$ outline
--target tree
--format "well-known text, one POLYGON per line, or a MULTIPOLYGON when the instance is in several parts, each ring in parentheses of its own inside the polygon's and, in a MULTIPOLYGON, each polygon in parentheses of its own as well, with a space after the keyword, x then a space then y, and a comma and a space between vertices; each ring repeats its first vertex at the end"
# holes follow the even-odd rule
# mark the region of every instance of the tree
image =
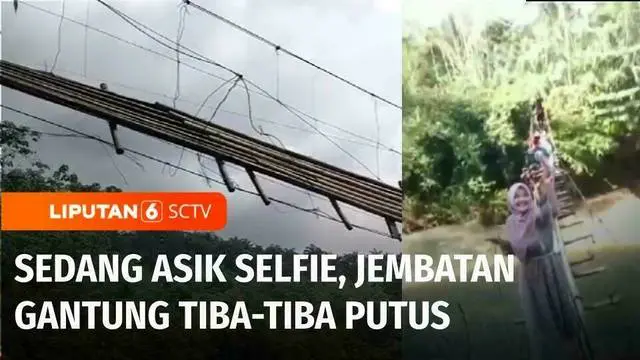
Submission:
MULTIPOLYGON (((339 290, 336 284, 311 283, 306 277, 300 283, 286 284, 256 283, 243 285, 231 281, 224 283, 149 283, 154 262, 144 262, 145 280, 140 284, 68 283, 38 283, 20 284, 12 280, 18 271, 13 262, 17 254, 67 254, 76 259, 83 254, 140 254, 143 259, 153 259, 159 254, 165 254, 170 258, 178 254, 226 254, 228 260, 223 265, 224 274, 231 280, 238 272, 230 259, 239 254, 282 254, 285 258, 284 272, 291 274, 294 250, 274 245, 267 247, 259 246, 245 239, 231 238, 225 240, 212 233, 158 232, 2 232, 2 304, 3 358, 15 360, 20 359, 84 358, 89 359, 262 359, 315 359, 321 357, 336 359, 387 359, 400 357, 400 331, 392 329, 373 331, 361 324, 354 330, 342 330, 345 310, 343 304, 345 300, 400 299, 402 295, 401 283, 382 284, 339 290), (252 312, 262 311, 262 300, 304 300, 317 304, 321 301, 331 301, 339 328, 335 330, 283 331, 269 330, 265 323, 257 323, 254 330, 182 330, 180 325, 184 319, 174 306, 171 319, 173 326, 165 331, 98 330, 28 331, 19 330, 13 320, 15 307, 19 301, 30 300, 38 303, 44 300, 138 300, 150 301, 160 299, 174 305, 179 300, 245 301, 252 312)), ((104 187, 99 184, 83 184, 66 164, 53 171, 37 161, 31 143, 38 140, 38 134, 25 127, 19 127, 4 120, 0 125, 2 131, 3 161, 1 191, 121 191, 114 187, 104 187)), ((352 283, 357 272, 354 253, 339 257, 337 265, 352 283)), ((313 244, 304 249, 306 254, 321 254, 325 252, 313 244)))
POLYGON ((505 207, 503 199, 505 187, 518 178, 531 114, 531 103, 541 95, 551 116, 551 124, 564 166, 574 173, 582 184, 621 171, 638 158, 638 151, 629 146, 640 139, 639 93, 640 85, 638 47, 640 33, 634 24, 640 19, 640 6, 634 3, 598 5, 588 12, 567 4, 544 4, 538 18, 529 25, 516 25, 504 20, 495 21, 478 31, 452 16, 441 27, 427 29, 422 38, 414 34, 404 39, 403 100, 403 171, 406 199, 406 219, 428 217, 425 226, 461 222, 480 217, 490 224, 503 221, 505 207))

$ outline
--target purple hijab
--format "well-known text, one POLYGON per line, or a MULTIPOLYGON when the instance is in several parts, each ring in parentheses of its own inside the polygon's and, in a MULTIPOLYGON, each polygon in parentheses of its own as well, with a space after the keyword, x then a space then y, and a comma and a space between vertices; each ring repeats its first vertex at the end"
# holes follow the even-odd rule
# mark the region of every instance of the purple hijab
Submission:
POLYGON ((506 227, 508 238, 514 253, 521 261, 525 259, 527 248, 537 241, 535 222, 539 210, 536 205, 530 189, 523 183, 515 183, 510 188, 508 192, 507 200, 512 214, 507 218, 506 227), (516 194, 519 189, 525 190, 530 198, 529 208, 523 213, 516 210, 515 203, 515 198, 516 194))

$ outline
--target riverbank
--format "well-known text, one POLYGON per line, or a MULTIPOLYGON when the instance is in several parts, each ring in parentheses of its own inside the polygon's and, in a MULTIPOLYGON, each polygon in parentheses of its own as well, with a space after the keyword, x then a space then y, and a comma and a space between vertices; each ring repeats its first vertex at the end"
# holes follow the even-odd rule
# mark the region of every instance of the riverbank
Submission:
MULTIPOLYGON (((571 257, 580 257, 586 250, 594 255, 594 260, 588 264, 588 269, 606 265, 606 271, 593 276, 578 279, 577 284, 586 305, 606 300, 613 293, 622 300, 616 305, 597 308, 586 313, 586 325, 592 340, 597 360, 621 359, 640 359, 640 345, 631 339, 640 338, 640 313, 637 309, 640 299, 640 287, 634 285, 640 275, 640 223, 637 219, 640 212, 640 200, 629 191, 621 190, 589 200, 589 205, 596 217, 592 219, 584 207, 576 214, 585 223, 562 232, 565 237, 591 232, 596 240, 595 244, 587 242, 569 248, 571 257)), ((403 293, 406 300, 446 300, 451 304, 450 313, 452 324, 446 331, 406 331, 403 339, 405 359, 459 359, 464 360, 498 358, 503 359, 527 359, 527 344, 524 326, 515 322, 521 318, 520 303, 515 283, 473 284, 440 284, 414 284, 405 286, 403 293)), ((502 226, 486 228, 474 223, 464 225, 444 226, 404 236, 403 254, 424 253, 434 255, 445 253, 478 253, 491 254, 498 251, 496 246, 486 241, 487 238, 501 236, 502 226)))

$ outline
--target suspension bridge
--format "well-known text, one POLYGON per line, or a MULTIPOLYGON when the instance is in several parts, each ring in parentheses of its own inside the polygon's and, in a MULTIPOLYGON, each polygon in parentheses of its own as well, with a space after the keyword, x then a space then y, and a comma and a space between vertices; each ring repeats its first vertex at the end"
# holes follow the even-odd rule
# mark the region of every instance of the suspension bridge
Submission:
POLYGON ((397 223, 402 223, 402 203, 403 195, 401 189, 282 148, 210 122, 158 102, 152 103, 120 95, 101 87, 95 87, 49 73, 16 64, 0 59, 0 85, 106 121, 109 127, 115 152, 121 156, 125 151, 120 143, 117 130, 119 126, 178 145, 215 158, 221 176, 229 192, 234 192, 236 187, 226 170, 225 163, 231 163, 244 168, 265 205, 272 203, 263 190, 255 174, 262 174, 328 198, 338 217, 349 231, 354 228, 340 207, 340 202, 380 217, 386 222, 390 237, 401 241, 401 236, 397 223))
MULTIPOLYGON (((568 172, 559 168, 555 168, 553 176, 558 209, 557 217, 554 221, 557 242, 554 249, 563 260, 565 272, 570 284, 572 301, 578 312, 581 324, 578 340, 584 358, 590 360, 594 359, 593 351, 584 320, 584 312, 593 310, 617 304, 621 299, 616 293, 610 293, 606 298, 590 303, 586 303, 578 288, 578 280, 600 274, 606 270, 605 266, 595 266, 591 265, 597 257, 591 252, 581 258, 570 260, 567 255, 567 247, 588 241, 595 245, 595 235, 591 232, 587 232, 578 236, 568 236, 567 229, 584 225, 584 220, 577 216, 577 210, 582 205, 587 205, 586 200, 579 187, 568 172)), ((531 120, 530 133, 540 129, 545 132, 547 136, 551 137, 551 129, 547 113, 542 104, 542 100, 538 99, 534 105, 534 113, 531 120)), ((589 210, 589 217, 592 221, 592 225, 598 224, 604 226, 602 220, 589 210)), ((556 147, 552 144, 554 151, 552 161, 558 159, 559 154, 556 147)), ((524 319, 517 319, 516 324, 525 325, 524 319)))

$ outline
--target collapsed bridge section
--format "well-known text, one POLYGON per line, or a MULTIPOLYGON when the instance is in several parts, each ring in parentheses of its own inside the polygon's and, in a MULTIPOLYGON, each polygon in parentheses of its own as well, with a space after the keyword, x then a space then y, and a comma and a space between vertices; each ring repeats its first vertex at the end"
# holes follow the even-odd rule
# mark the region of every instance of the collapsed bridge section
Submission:
POLYGON ((119 143, 116 130, 119 125, 147 135, 152 136, 215 158, 226 187, 231 192, 236 190, 225 169, 226 162, 244 167, 266 206, 272 202, 262 189, 255 174, 259 173, 293 185, 328 198, 342 221, 350 231, 353 227, 341 210, 339 202, 351 205, 364 211, 381 217, 386 221, 391 237, 401 240, 396 222, 402 222, 402 189, 354 173, 251 137, 242 133, 209 122, 159 103, 151 103, 124 96, 49 73, 19 65, 0 59, 0 84, 15 90, 107 121, 111 131, 114 147, 119 155, 124 152, 119 143))

